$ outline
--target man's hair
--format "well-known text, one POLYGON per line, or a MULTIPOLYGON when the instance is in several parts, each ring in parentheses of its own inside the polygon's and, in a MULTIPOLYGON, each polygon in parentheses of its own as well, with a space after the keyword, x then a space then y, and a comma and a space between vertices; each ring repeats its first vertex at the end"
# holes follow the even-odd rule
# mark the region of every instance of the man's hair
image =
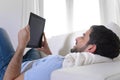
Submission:
POLYGON ((96 54, 106 57, 111 58, 112 58, 112 59, 118 56, 120 51, 119 48, 120 50, 120 41, 117 35, 111 30, 102 25, 94 25, 92 26, 91 26, 90 41, 89 39, 88 44, 95 44, 96 46, 97 47, 95 52, 93 53, 96 54))

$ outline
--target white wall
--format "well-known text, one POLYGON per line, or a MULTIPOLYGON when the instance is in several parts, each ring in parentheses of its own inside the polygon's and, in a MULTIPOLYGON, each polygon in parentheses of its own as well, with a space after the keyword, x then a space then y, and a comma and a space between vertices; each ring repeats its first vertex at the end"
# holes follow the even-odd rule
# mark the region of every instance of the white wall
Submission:
POLYGON ((11 40, 14 47, 15 49, 17 45, 17 34, 21 26, 22 14, 22 0, 0 0, 0 27, 4 28, 6 31, 7 29, 7 31, 9 35, 11 40))
POLYGON ((111 22, 115 22, 116 24, 120 25, 120 0, 100 0, 100 6, 101 20, 102 24, 107 24, 111 22))

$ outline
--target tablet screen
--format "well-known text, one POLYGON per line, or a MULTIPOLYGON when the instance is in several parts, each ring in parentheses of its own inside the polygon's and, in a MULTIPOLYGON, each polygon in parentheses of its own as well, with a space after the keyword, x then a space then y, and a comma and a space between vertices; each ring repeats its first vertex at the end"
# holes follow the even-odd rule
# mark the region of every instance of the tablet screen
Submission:
POLYGON ((30 41, 28 43, 27 47, 36 48, 41 47, 42 43, 42 37, 44 29, 45 23, 45 19, 33 13, 30 13, 29 23, 30 27, 30 41))

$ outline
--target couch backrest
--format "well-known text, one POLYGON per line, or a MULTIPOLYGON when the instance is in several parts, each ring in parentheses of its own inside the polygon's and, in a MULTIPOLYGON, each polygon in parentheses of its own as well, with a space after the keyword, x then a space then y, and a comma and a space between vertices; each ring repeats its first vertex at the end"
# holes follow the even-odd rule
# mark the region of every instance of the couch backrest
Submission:
POLYGON ((75 38, 82 35, 84 32, 85 31, 79 31, 71 33, 55 36, 54 36, 49 39, 48 38, 48 43, 51 50, 53 54, 59 54, 64 56, 65 55, 69 53, 71 48, 72 48, 75 43, 75 38))

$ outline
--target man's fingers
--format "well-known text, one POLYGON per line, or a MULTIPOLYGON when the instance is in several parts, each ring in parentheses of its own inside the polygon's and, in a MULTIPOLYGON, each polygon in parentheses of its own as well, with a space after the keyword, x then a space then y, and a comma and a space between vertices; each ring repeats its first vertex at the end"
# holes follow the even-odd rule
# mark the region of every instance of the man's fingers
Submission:
POLYGON ((30 28, 28 24, 25 28, 25 29, 29 34, 30 32, 30 28))

